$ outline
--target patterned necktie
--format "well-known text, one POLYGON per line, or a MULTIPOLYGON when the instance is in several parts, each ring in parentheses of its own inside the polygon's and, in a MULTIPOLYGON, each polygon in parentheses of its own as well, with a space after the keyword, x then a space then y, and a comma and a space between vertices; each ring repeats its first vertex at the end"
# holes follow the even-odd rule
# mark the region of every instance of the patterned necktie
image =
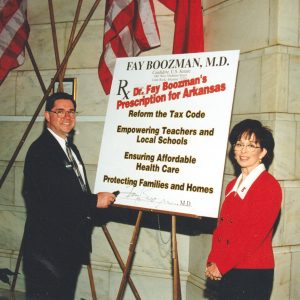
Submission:
POLYGON ((72 153, 72 151, 67 141, 66 142, 66 150, 68 158, 72 165, 74 171, 77 176, 78 179, 82 189, 85 193, 87 190, 86 185, 83 179, 81 174, 77 163, 72 153))

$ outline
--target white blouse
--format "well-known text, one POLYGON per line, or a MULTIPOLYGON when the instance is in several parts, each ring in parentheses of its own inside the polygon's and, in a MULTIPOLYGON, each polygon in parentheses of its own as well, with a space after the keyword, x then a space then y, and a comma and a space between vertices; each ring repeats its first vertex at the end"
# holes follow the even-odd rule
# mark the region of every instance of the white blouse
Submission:
POLYGON ((246 178, 242 181, 242 172, 239 176, 235 184, 232 189, 232 190, 227 193, 226 198, 230 193, 234 192, 238 194, 241 199, 244 199, 247 193, 251 186, 254 182, 259 176, 262 172, 266 170, 264 165, 265 164, 261 163, 254 169, 250 172, 246 178))

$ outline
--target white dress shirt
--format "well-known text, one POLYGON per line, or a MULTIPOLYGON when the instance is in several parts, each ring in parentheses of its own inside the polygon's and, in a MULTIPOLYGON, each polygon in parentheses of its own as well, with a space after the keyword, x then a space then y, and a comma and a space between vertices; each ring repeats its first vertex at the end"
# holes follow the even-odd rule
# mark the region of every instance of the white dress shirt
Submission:
MULTIPOLYGON (((67 156, 68 158, 68 155, 66 149, 66 140, 61 137, 54 132, 54 131, 49 128, 47 128, 49 131, 54 137, 58 142, 63 150, 67 156)), ((75 159, 79 169, 81 176, 84 181, 84 183, 86 183, 82 164, 81 164, 76 155, 73 151, 72 149, 71 149, 74 159, 75 159)))

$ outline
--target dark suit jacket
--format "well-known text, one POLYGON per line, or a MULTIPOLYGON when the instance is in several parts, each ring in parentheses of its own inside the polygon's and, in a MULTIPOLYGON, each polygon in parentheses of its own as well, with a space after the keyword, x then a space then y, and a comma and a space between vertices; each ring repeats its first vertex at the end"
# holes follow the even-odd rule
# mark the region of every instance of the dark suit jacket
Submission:
MULTIPOLYGON (((57 141, 48 130, 45 129, 41 136, 30 146, 25 160, 23 192, 27 211, 27 218, 24 237, 24 259, 28 256, 47 257, 57 261, 58 260, 77 262, 85 264, 89 262, 89 255, 91 251, 91 243, 92 221, 93 213, 96 209, 97 196, 90 193, 89 187, 87 192, 83 192, 78 180, 66 155, 57 141)), ((72 149, 83 165, 81 157, 76 147, 72 144, 72 149)), ((87 179, 85 175, 86 183, 87 179)))

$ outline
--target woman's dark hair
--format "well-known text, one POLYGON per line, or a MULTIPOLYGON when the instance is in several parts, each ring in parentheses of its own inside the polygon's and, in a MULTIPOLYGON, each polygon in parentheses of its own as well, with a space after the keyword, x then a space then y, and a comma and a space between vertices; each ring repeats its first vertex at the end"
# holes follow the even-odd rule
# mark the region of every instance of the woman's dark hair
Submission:
POLYGON ((234 166, 236 173, 240 173, 240 169, 236 162, 234 158, 234 154, 233 147, 236 142, 240 140, 243 135, 250 137, 254 134, 256 138, 256 140, 259 144, 261 148, 265 148, 267 151, 267 153, 262 160, 267 170, 272 163, 274 156, 274 148, 275 144, 272 132, 268 127, 262 125, 261 121, 250 119, 246 119, 236 124, 234 127, 233 127, 229 136, 229 141, 231 145, 229 156, 234 166))

